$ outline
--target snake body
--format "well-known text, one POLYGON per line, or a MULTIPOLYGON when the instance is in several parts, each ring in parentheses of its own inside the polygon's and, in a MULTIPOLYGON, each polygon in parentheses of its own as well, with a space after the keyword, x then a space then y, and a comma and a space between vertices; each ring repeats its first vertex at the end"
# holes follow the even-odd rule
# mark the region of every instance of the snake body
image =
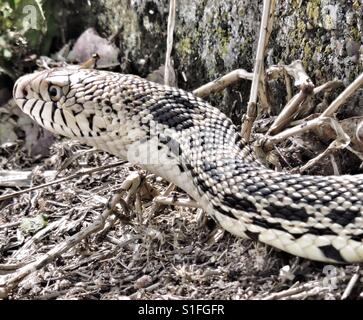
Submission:
POLYGON ((337 263, 349 263, 363 261, 363 175, 349 176, 306 176, 273 171, 265 167, 259 162, 250 146, 244 142, 229 118, 207 102, 183 90, 147 81, 137 76, 68 66, 34 73, 19 78, 14 87, 14 97, 20 108, 40 125, 52 132, 73 138, 139 165, 175 184, 185 191, 201 205, 203 209, 225 229, 235 235, 259 241, 297 256, 319 261, 337 263))

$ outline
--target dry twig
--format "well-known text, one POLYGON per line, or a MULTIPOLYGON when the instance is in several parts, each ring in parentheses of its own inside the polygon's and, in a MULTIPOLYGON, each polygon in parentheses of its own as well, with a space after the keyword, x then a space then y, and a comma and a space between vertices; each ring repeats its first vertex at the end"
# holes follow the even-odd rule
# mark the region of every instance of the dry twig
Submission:
POLYGON ((171 63, 171 53, 173 45, 173 36, 175 24, 176 1, 177 0, 170 0, 169 14, 168 18, 167 37, 167 46, 165 63, 164 78, 164 82, 166 85, 170 85, 170 75, 173 71, 173 69, 171 63))
POLYGON ((241 80, 242 79, 252 80, 253 78, 253 73, 250 73, 243 69, 237 69, 233 71, 200 87, 194 90, 193 93, 195 95, 202 98, 209 95, 209 94, 222 91, 222 90, 231 85, 241 80))
POLYGON ((341 298, 341 300, 344 300, 348 298, 357 282, 360 276, 360 266, 357 266, 356 270, 354 274, 350 280, 341 298))
POLYGON ((194 208, 201 208, 201 206, 194 200, 187 198, 175 198, 172 196, 166 197, 168 196, 162 195, 164 196, 158 196, 154 199, 158 204, 167 205, 172 205, 185 207, 194 208))
POLYGON ((318 293, 328 291, 329 289, 330 288, 321 287, 321 283, 318 281, 314 281, 312 282, 306 283, 301 285, 295 284, 290 288, 286 290, 279 292, 271 294, 262 298, 262 300, 268 300, 289 299, 293 299, 302 298, 313 295, 317 295, 318 293))
POLYGON ((330 116, 334 114, 337 110, 351 95, 363 85, 363 72, 340 94, 331 104, 321 115, 322 117, 326 116, 330 116))
MULTIPOLYGON (((265 49, 268 42, 269 32, 268 33, 269 21, 270 17, 272 16, 270 12, 272 8, 274 8, 275 1, 264 0, 263 10, 260 28, 259 39, 257 50, 252 83, 249 101, 248 104, 247 109, 242 125, 241 133, 243 138, 247 141, 249 141, 253 123, 257 115, 257 98, 259 90, 259 84, 265 80, 262 79, 264 72, 263 62, 264 62, 265 49)), ((270 27, 271 30, 271 24, 270 27)))
MULTIPOLYGON (((312 159, 300 169, 301 172, 314 165, 318 161, 332 151, 338 149, 343 149, 348 147, 351 139, 345 132, 337 121, 329 116, 336 112, 337 108, 341 106, 363 83, 363 74, 361 74, 354 82, 347 87, 319 117, 305 122, 297 126, 293 127, 273 136, 268 135, 274 130, 277 130, 287 123, 300 103, 299 94, 288 103, 288 105, 275 121, 266 135, 263 145, 266 150, 270 150, 273 145, 285 139, 290 136, 298 134, 317 128, 327 123, 336 132, 336 138, 323 153, 312 159)), ((318 93, 340 84, 339 82, 330 82, 315 89, 318 89, 312 93, 318 93)), ((359 156, 359 152, 351 151, 354 153, 359 156)))
POLYGON ((288 124, 303 105, 309 95, 313 94, 314 85, 309 77, 306 73, 300 60, 298 60, 293 62, 289 65, 275 66, 271 67, 267 72, 270 78, 274 78, 281 73, 290 75, 294 80, 294 85, 300 88, 300 92, 293 97, 286 105, 280 113, 276 118, 266 134, 268 135, 275 134, 288 124))
MULTIPOLYGON (((7 170, 0 170, 0 186, 11 187, 28 187, 31 185, 33 172, 31 171, 7 170)), ((42 174, 46 179, 53 178, 56 176, 56 170, 47 170, 42 173, 42 174)))
POLYGON ((62 178, 52 181, 36 186, 9 194, 7 194, 0 196, 0 201, 1 201, 15 197, 19 196, 19 195, 50 186, 64 182, 84 175, 90 175, 96 172, 102 171, 108 169, 119 166, 123 164, 127 163, 127 161, 118 161, 114 163, 103 166, 98 167, 96 168, 86 169, 82 169, 77 172, 66 177, 62 178))

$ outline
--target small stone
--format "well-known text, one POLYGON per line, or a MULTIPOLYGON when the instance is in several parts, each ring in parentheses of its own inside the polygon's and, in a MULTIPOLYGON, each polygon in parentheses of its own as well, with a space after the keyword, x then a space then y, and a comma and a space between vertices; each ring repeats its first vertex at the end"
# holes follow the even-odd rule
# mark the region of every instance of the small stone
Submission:
POLYGON ((64 279, 60 281, 59 284, 59 289, 62 290, 69 288, 71 286, 71 282, 68 280, 64 279))
POLYGON ((150 286, 152 283, 152 277, 148 275, 143 275, 143 276, 136 280, 134 285, 135 289, 141 289, 150 286))

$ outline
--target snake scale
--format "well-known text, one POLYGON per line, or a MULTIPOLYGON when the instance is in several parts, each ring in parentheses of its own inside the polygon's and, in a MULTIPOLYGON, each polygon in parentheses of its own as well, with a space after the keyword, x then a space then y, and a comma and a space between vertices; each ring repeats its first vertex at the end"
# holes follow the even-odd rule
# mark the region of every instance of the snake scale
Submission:
POLYGON ((228 117, 205 101, 183 90, 151 82, 137 76, 69 66, 32 73, 19 78, 14 86, 13 95, 20 108, 40 125, 54 133, 77 139, 84 143, 126 159, 133 164, 137 164, 175 184, 194 198, 209 215, 225 229, 235 235, 259 241, 294 255, 313 260, 334 263, 350 263, 363 261, 363 175, 325 176, 310 176, 273 171, 263 166, 256 157, 251 147, 245 143, 228 117))

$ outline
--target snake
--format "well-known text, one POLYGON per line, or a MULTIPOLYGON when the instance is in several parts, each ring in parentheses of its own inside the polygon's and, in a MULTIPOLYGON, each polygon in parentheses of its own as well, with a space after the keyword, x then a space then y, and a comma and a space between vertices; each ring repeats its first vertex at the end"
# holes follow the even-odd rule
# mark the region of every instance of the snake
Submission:
POLYGON ((54 133, 74 139, 123 159, 167 180, 186 192, 221 227, 236 236, 254 240, 299 257, 320 262, 341 264, 363 262, 363 174, 351 175, 303 175, 286 171, 276 171, 266 167, 258 158, 251 144, 246 142, 230 119, 216 107, 187 91, 177 88, 152 82, 135 75, 85 68, 69 65, 44 70, 21 76, 14 85, 13 96, 20 109, 41 126, 54 133))

